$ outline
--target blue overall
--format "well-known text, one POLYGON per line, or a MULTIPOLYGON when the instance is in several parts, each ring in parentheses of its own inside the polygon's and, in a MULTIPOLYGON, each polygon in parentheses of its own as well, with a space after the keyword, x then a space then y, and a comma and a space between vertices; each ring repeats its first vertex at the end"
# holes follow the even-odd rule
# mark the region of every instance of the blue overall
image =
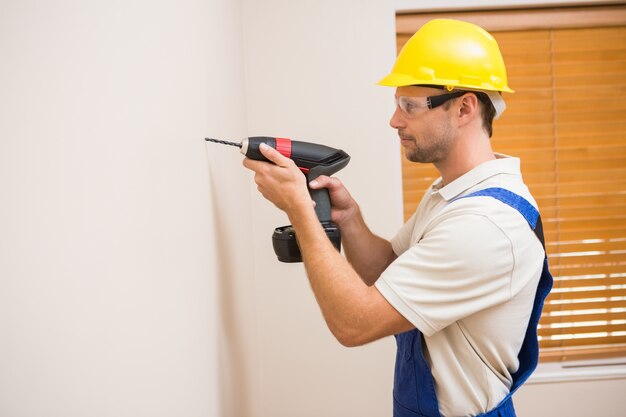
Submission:
MULTIPOLYGON (((396 335, 397 349, 394 382, 394 417, 441 417, 432 374, 422 352, 423 336, 419 330, 415 329, 404 333, 396 335)), ((529 322, 519 355, 519 368, 512 376, 512 384, 509 394, 493 409, 480 415, 480 417, 514 417, 515 413, 512 400, 513 393, 523 384, 536 368, 539 351, 537 333, 537 327, 545 299, 552 288, 553 279, 548 269, 547 257, 545 257, 542 272, 536 293, 529 322)), ((478 196, 490 196, 519 211, 524 217, 541 242, 545 250, 545 245, 541 221, 538 210, 521 196, 502 188, 487 188, 459 198, 478 196)))

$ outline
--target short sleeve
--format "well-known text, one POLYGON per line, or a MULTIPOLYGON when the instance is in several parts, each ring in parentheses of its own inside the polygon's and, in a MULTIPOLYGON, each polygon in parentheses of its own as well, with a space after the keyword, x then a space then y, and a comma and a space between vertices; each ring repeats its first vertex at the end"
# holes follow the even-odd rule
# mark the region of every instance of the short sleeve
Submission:
POLYGON ((396 255, 399 256, 408 249, 410 245, 412 232, 415 224, 416 218, 415 212, 412 217, 400 228, 396 235, 392 238, 390 242, 393 250, 396 255))

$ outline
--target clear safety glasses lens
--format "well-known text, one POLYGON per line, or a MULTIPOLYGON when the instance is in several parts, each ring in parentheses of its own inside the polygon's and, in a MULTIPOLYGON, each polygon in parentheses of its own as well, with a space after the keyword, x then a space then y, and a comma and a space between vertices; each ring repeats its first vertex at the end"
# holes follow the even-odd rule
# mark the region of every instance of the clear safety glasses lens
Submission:
POLYGON ((415 110, 422 108, 427 108, 429 104, 425 101, 419 101, 414 98, 404 96, 395 97, 396 106, 400 108, 407 116, 414 116, 415 110))

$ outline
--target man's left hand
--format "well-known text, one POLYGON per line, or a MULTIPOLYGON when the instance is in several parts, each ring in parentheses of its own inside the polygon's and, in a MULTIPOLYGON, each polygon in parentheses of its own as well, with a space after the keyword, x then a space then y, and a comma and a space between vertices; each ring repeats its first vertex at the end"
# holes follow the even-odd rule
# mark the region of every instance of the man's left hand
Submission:
POLYGON ((260 144, 260 151, 271 163, 244 158, 243 166, 255 172, 254 180, 260 193, 279 208, 288 214, 298 208, 308 204, 310 207, 313 203, 307 189, 306 178, 294 162, 294 161, 284 156, 273 148, 264 144, 260 144))

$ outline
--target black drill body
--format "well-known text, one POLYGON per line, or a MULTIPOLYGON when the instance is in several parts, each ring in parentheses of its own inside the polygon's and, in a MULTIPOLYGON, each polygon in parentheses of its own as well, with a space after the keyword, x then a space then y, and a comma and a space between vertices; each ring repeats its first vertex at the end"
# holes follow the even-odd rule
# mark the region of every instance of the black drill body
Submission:
MULTIPOLYGON (((261 136, 245 138, 241 143, 230 142, 215 139, 205 138, 209 141, 240 147, 242 154, 251 159, 269 162, 260 151, 259 146, 264 143, 277 150, 283 155, 293 160, 307 178, 307 183, 322 175, 329 176, 344 168, 350 160, 350 156, 342 150, 315 143, 289 140, 291 139, 261 136)), ((339 229, 331 220, 331 207, 329 195, 327 188, 315 190, 309 189, 312 199, 316 202, 315 211, 327 235, 336 248, 340 251, 341 241, 339 229)), ((302 260, 300 252, 292 225, 275 228, 272 240, 275 252, 281 262, 298 262, 302 260)))

